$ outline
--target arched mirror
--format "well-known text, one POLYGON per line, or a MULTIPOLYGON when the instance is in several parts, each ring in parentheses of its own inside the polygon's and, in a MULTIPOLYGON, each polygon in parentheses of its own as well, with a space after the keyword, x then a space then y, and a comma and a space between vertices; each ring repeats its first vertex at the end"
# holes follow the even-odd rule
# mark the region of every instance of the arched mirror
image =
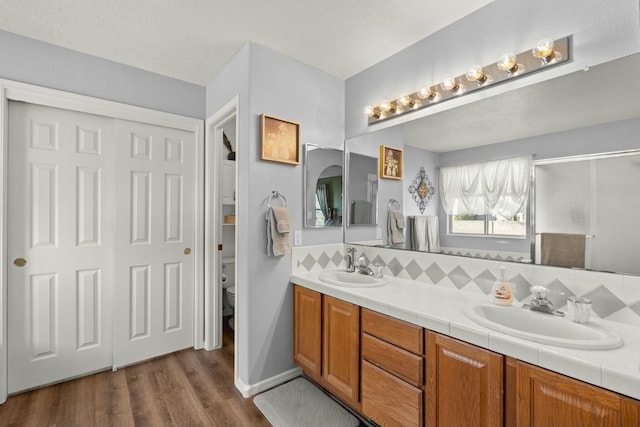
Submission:
POLYGON ((305 144, 304 177, 304 224, 307 228, 330 227, 341 227, 343 215, 343 151, 338 149, 324 147, 312 144, 305 144))

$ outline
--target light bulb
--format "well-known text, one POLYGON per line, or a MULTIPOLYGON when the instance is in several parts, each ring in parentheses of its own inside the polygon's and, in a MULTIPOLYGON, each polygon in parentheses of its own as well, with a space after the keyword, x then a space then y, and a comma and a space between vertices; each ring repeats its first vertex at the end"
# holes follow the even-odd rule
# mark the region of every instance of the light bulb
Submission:
POLYGON ((390 102, 388 99, 384 99, 380 104, 379 106, 378 106, 381 111, 386 112, 390 111, 392 107, 390 102))
POLYGON ((544 39, 539 41, 532 50, 532 55, 537 58, 545 60, 549 60, 553 54, 554 42, 549 39, 544 39))
POLYGON ((480 65, 474 65, 469 68, 469 69, 466 74, 466 77, 468 81, 472 82, 476 82, 479 84, 486 82, 487 78, 488 77, 484 74, 483 69, 480 65))
POLYGON ((366 106, 365 106, 363 110, 366 115, 370 116, 373 112, 374 110, 372 106, 368 105, 366 106))
POLYGON ((515 54, 511 53, 506 53, 501 56, 496 64, 497 68, 502 71, 505 71, 512 74, 518 69, 517 59, 515 54))
POLYGON ((429 87, 428 86, 424 86, 420 88, 418 92, 418 96, 422 99, 431 99, 435 96, 435 92, 429 87))
POLYGON ((449 91, 453 92, 457 92, 460 87, 455 78, 449 78, 444 80, 441 84, 442 88, 449 91))
POLYGON ((397 102, 399 105, 404 106, 408 105, 411 101, 411 99, 409 96, 405 95, 401 95, 398 99, 397 102))

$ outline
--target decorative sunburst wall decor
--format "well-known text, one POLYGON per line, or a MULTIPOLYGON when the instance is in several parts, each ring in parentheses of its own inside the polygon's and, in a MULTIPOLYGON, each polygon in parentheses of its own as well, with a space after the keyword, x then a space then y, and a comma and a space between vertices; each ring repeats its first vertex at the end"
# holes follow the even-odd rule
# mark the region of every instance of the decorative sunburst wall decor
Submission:
POLYGON ((429 202, 436 192, 436 190, 433 186, 431 181, 425 171, 424 167, 421 167, 419 172, 416 177, 408 188, 409 193, 411 194, 419 209, 421 214, 423 213, 429 202))

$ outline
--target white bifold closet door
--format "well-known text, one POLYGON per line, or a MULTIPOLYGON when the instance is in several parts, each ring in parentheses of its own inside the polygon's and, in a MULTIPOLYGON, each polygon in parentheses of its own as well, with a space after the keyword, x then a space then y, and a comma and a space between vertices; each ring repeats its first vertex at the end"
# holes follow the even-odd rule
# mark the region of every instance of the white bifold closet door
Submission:
POLYGON ((194 243, 194 133, 19 102, 9 102, 8 240, 8 392, 12 393, 115 366, 132 363, 193 345, 194 256, 185 253, 194 243))

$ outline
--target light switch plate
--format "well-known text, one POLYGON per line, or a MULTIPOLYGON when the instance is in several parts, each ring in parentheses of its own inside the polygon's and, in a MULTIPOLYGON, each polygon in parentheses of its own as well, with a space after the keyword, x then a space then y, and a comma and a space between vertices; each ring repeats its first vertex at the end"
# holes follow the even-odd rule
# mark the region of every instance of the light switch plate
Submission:
POLYGON ((296 230, 295 232, 294 230, 294 246, 300 246, 302 243, 302 237, 301 232, 300 230, 296 230))

